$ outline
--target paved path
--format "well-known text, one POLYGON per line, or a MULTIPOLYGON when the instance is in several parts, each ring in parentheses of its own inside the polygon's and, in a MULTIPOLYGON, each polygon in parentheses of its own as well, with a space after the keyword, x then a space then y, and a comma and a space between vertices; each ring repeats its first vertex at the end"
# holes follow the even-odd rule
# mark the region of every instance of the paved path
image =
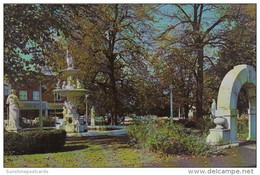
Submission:
POLYGON ((256 144, 254 143, 244 143, 246 144, 242 144, 242 146, 230 148, 225 150, 225 153, 228 154, 224 156, 208 157, 200 157, 184 159, 180 159, 175 163, 177 163, 179 167, 230 167, 256 167, 256 144))

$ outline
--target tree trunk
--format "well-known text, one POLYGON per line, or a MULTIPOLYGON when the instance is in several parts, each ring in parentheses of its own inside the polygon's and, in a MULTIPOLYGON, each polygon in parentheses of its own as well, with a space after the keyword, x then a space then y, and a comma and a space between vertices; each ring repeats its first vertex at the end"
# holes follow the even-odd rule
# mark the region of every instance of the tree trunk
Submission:
POLYGON ((111 113, 112 111, 111 121, 111 125, 117 125, 117 119, 118 107, 117 92, 116 85, 115 74, 114 70, 115 72, 114 65, 114 59, 110 59, 110 80, 111 84, 112 100, 112 106, 111 113))
POLYGON ((203 46, 199 46, 197 52, 198 60, 197 77, 197 83, 196 100, 196 116, 197 118, 201 118, 203 115, 203 107, 202 109, 203 103, 203 56, 204 58, 203 51, 203 46))
POLYGON ((186 104, 184 104, 184 115, 186 119, 188 118, 189 108, 190 107, 186 104))

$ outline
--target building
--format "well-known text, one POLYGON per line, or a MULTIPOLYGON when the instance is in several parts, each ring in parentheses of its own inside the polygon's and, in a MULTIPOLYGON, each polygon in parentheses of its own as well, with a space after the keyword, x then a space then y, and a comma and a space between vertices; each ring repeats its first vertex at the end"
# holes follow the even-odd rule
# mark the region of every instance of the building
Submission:
MULTIPOLYGON (((39 82, 31 81, 18 87, 11 87, 11 85, 7 82, 9 81, 5 79, 4 84, 4 101, 5 107, 4 111, 5 115, 4 115, 6 120, 7 118, 7 109, 6 100, 11 91, 12 88, 16 90, 17 95, 21 102, 20 112, 22 117, 33 119, 34 118, 39 117, 40 102, 39 99, 40 95, 39 90, 40 84, 39 82)), ((46 79, 46 81, 42 83, 42 112, 43 116, 55 116, 62 117, 63 103, 64 99, 58 94, 54 94, 52 91, 54 88, 53 84, 56 84, 49 81, 49 80, 54 77, 48 76, 46 79)))

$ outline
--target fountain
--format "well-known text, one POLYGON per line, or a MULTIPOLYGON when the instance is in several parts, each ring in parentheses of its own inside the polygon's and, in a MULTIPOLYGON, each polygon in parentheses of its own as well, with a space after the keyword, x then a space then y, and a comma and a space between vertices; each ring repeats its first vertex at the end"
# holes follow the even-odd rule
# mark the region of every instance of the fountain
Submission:
POLYGON ((88 125, 84 124, 84 119, 80 117, 78 113, 77 112, 77 107, 80 101, 80 97, 87 93, 87 90, 83 88, 83 86, 81 83, 75 76, 78 72, 78 69, 74 69, 73 59, 72 58, 69 54, 67 49, 67 54, 66 59, 68 66, 68 68, 61 71, 61 79, 59 79, 57 84, 56 85, 56 89, 52 92, 58 93, 63 96, 67 97, 67 101, 64 102, 63 113, 63 121, 61 125, 60 125, 58 129, 63 129, 68 133, 77 133, 87 131, 87 126, 88 125), (62 86, 60 84, 61 81, 63 81, 62 86))

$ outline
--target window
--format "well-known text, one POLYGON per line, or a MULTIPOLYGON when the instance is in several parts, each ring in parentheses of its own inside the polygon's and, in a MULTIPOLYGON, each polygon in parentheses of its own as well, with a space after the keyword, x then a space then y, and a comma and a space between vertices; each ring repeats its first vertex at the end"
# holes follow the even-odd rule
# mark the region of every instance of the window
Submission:
POLYGON ((62 98, 60 94, 56 93, 56 99, 57 101, 61 101, 62 98))
POLYGON ((39 91, 33 91, 33 100, 39 100, 39 91))
POLYGON ((27 100, 27 91, 19 91, 19 96, 20 100, 27 100))
POLYGON ((10 89, 8 85, 6 84, 4 84, 4 95, 6 96, 10 95, 10 90, 8 89, 10 89))

